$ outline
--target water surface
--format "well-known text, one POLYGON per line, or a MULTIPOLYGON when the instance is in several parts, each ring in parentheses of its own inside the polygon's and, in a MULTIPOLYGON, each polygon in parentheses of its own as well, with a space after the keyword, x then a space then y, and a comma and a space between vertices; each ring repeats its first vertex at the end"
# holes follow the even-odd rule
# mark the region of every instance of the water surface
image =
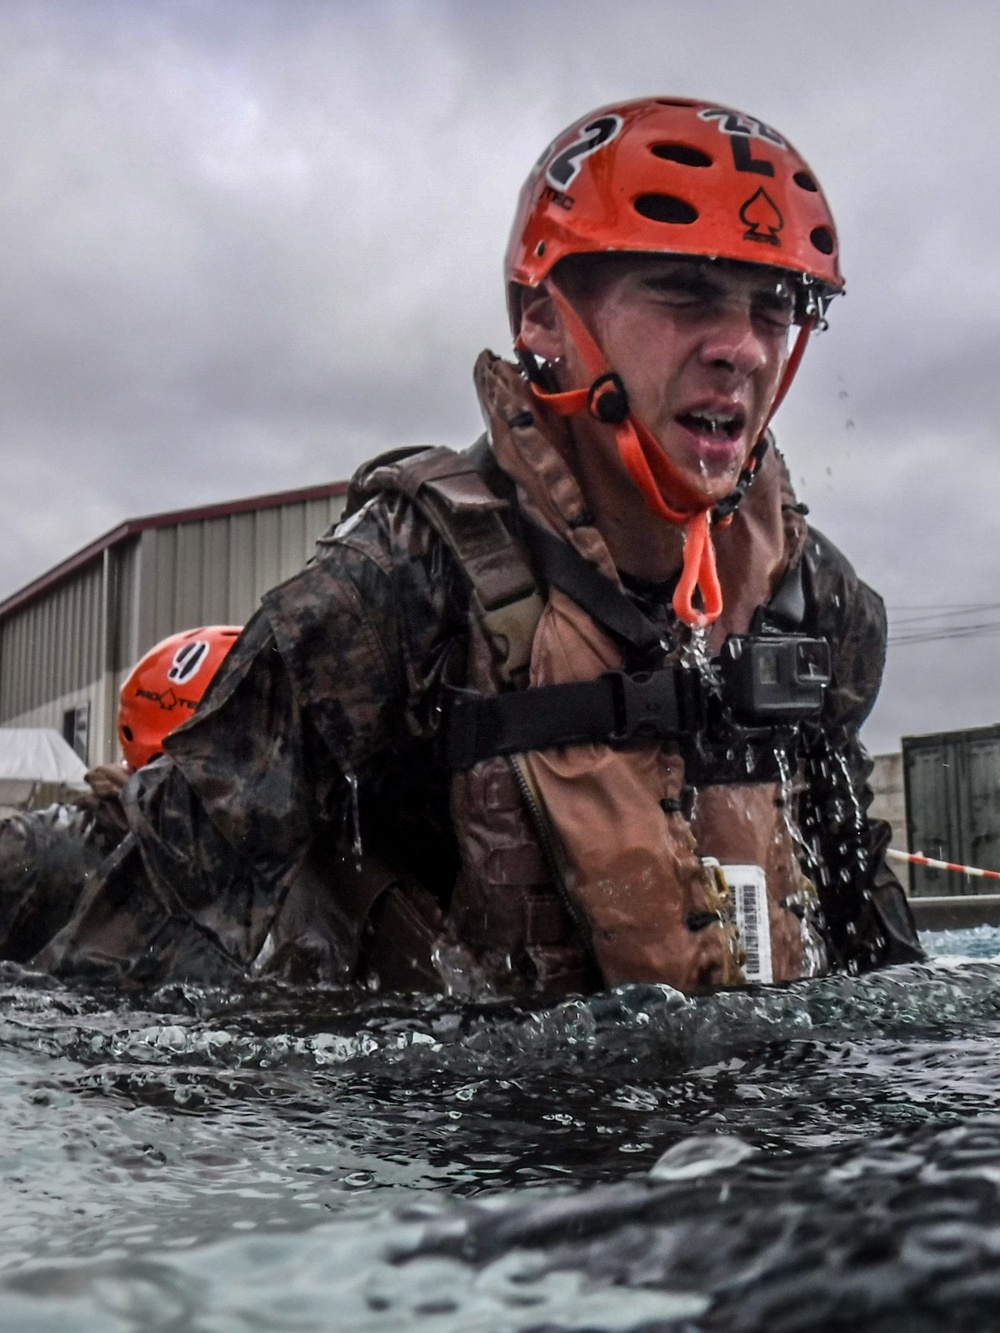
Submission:
POLYGON ((855 979, 829 978, 783 988, 686 999, 662 987, 638 987, 534 1012, 499 1003, 347 997, 333 990, 253 987, 232 995, 171 986, 130 1006, 0 964, 0 1328, 54 1330, 408 1330, 441 1333, 613 1330, 968 1330, 996 1328, 1000 1277, 1000 931, 986 927, 924 936, 931 962, 855 979))

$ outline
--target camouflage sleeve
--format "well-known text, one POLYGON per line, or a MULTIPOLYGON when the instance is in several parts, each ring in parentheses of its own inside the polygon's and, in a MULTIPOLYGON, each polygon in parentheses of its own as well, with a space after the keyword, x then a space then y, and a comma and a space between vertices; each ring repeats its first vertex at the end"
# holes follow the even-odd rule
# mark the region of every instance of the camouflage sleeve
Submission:
POLYGON ((434 730, 438 686, 457 641, 465 636, 468 599, 465 581, 442 541, 405 496, 385 496, 371 502, 319 543, 319 556, 299 577, 268 595, 263 607, 298 702, 307 710, 341 771, 363 775, 370 765, 413 737, 426 736, 434 730))
POLYGON ((12 814, 0 823, 0 956, 25 963, 72 915, 87 880, 105 855, 101 840, 94 836, 94 813, 76 804, 56 804, 42 810, 12 814))
POLYGON ((120 974, 144 966, 155 951, 161 975, 210 976, 249 966, 262 948, 285 896, 317 839, 335 838, 351 815, 351 779, 376 769, 405 736, 430 724, 432 692, 462 616, 456 578, 436 536, 407 500, 380 497, 321 541, 317 556, 301 573, 268 594, 211 686, 195 716, 166 740, 167 757, 136 774, 122 796, 132 832, 132 850, 124 850, 44 963, 58 971, 87 971, 99 953, 120 974))
POLYGON ((816 850, 821 882, 819 886, 834 950, 844 966, 859 970, 924 957, 901 885, 884 858, 891 834, 888 823, 868 817, 873 795, 869 782, 873 764, 858 734, 875 703, 881 683, 886 651, 886 617, 881 597, 859 579, 847 559, 821 534, 811 529, 805 552, 805 580, 812 631, 827 638, 832 648, 832 676, 819 725, 805 731, 805 760, 808 785, 803 810, 803 827, 816 850))

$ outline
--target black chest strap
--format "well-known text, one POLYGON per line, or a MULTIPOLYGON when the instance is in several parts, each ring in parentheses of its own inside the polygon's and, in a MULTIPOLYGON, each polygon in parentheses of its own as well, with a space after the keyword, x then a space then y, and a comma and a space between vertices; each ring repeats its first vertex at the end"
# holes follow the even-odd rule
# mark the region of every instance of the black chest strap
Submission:
POLYGON ((546 583, 559 589, 584 610, 597 623, 642 657, 661 646, 665 631, 652 622, 618 586, 574 548, 548 531, 522 518, 522 534, 538 569, 546 583))
MULTIPOLYGON (((698 671, 677 667, 641 672, 609 671, 592 681, 563 683, 491 695, 451 688, 445 690, 443 737, 445 762, 453 769, 465 769, 489 757, 581 743, 620 745, 676 739, 691 741, 705 730, 708 714, 718 712, 718 700, 709 698, 710 689, 698 671)), ((500 468, 484 437, 465 455, 494 495, 507 502, 506 519, 530 555, 533 568, 544 585, 559 588, 625 647, 633 661, 661 654, 666 627, 660 627, 642 612, 616 581, 610 579, 571 545, 528 519, 518 506, 515 483, 500 468)), ((753 632, 787 634, 800 630, 806 611, 801 561, 787 573, 771 602, 757 611, 753 632)), ((766 746, 772 727, 755 734, 766 746)))
POLYGON ((621 745, 642 741, 661 741, 693 735, 704 727, 703 683, 698 673, 681 667, 635 674, 611 670, 591 681, 563 683, 492 695, 454 688, 445 688, 444 757, 448 768, 466 770, 484 758, 544 749, 563 744, 595 743, 621 745))

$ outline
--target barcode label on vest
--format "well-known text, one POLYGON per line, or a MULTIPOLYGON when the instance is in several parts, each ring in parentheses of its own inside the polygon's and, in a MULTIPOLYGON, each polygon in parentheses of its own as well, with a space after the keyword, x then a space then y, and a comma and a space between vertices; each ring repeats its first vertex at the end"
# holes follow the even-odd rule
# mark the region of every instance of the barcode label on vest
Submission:
POLYGON ((745 953, 744 974, 747 982, 772 983, 773 975, 766 877, 762 867, 754 865, 722 865, 722 871, 734 897, 736 923, 745 953))

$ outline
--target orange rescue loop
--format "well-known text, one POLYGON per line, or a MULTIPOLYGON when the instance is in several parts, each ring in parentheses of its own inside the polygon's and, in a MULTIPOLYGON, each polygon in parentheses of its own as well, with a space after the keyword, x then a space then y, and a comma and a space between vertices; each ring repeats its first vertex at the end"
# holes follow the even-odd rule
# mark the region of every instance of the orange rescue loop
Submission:
POLYGON ((720 527, 728 524, 764 453, 761 447, 767 426, 784 398, 798 368, 816 319, 810 317, 801 327, 767 419, 730 504, 723 500, 718 507, 692 484, 670 460, 648 428, 630 411, 625 386, 620 376, 609 367, 601 349, 578 313, 549 276, 549 291, 592 379, 590 387, 553 393, 545 392, 532 382, 532 389, 537 397, 560 416, 570 416, 586 410, 599 421, 614 426, 617 452, 654 514, 685 529, 684 555, 681 575, 672 601, 677 618, 692 628, 707 628, 722 614, 723 602, 711 532, 713 522, 720 527), (694 607, 694 595, 700 590, 703 609, 694 607))

